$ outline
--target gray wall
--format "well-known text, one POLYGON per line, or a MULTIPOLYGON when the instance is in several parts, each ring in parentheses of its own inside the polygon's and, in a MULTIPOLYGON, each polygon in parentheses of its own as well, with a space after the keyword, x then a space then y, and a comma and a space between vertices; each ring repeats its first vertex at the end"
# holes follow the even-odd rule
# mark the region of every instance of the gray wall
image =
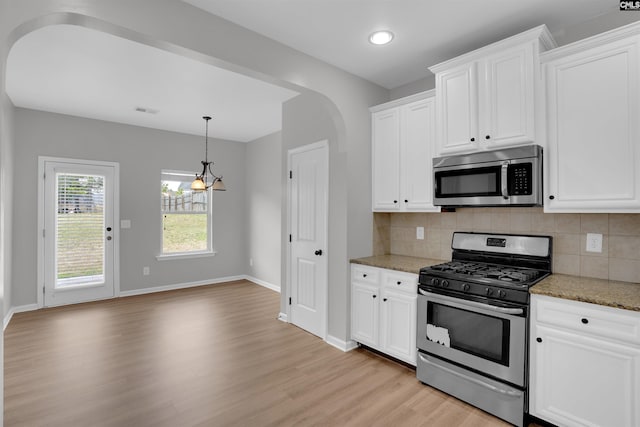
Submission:
POLYGON ((395 88, 390 91, 390 100, 394 100, 417 93, 429 90, 435 88, 435 75, 425 68, 426 77, 421 79, 395 88))
MULTIPOLYGON (((338 131, 331 117, 321 104, 316 95, 301 95, 286 102, 283 107, 283 124, 282 135, 283 141, 282 162, 285 167, 280 176, 283 191, 286 195, 287 183, 287 158, 288 150, 324 140, 328 140, 329 150, 329 214, 328 247, 327 251, 328 261, 328 285, 329 289, 328 308, 328 334, 345 340, 348 323, 349 286, 345 285, 348 275, 347 233, 345 228, 347 224, 347 198, 346 173, 347 153, 340 151, 338 145, 338 131)), ((286 275, 286 255, 288 240, 286 233, 282 233, 282 272, 283 282, 286 275)), ((287 231, 287 208, 286 199, 282 199, 282 229, 287 231)), ((287 292, 281 292, 282 311, 286 313, 287 292)))
POLYGON ((157 286, 180 284, 245 274, 246 251, 244 237, 245 187, 245 144, 210 139, 209 148, 215 163, 215 173, 223 175, 228 191, 214 193, 213 224, 214 247, 218 254, 214 257, 180 260, 156 261, 161 246, 160 171, 164 169, 195 171, 204 154, 203 138, 195 136, 24 109, 16 109, 15 122, 15 168, 25 178, 15 183, 15 197, 13 229, 15 237, 13 247, 13 285, 12 306, 36 303, 36 271, 34 263, 37 243, 37 174, 38 156, 46 156, 119 162, 120 166, 120 219, 131 219, 132 229, 121 229, 120 256, 120 285, 122 292, 157 286), (142 266, 150 266, 150 276, 142 276, 142 266))
POLYGON ((14 117, 15 109, 8 96, 4 95, 1 98, 3 118, 0 122, 0 142, 2 146, 0 150, 0 252, 0 278, 2 282, 0 286, 0 292, 2 292, 2 314, 7 313, 11 306, 12 296, 11 288, 12 276, 12 262, 13 254, 11 249, 13 236, 13 216, 12 203, 3 203, 13 199, 14 165, 14 148, 15 144, 14 125, 14 117))
POLYGON ((277 132, 246 144, 246 236, 247 258, 243 260, 246 266, 248 275, 259 280, 277 287, 281 287, 281 219, 282 215, 281 204, 283 194, 281 185, 282 163, 282 132, 277 132), (249 265, 249 259, 253 259, 253 266, 249 265))
MULTIPOLYGON (((561 46, 598 34, 602 33, 615 28, 640 20, 640 14, 636 11, 623 11, 615 10, 587 21, 579 23, 557 30, 552 29, 552 33, 558 45, 561 46)), ((617 9, 617 3, 614 2, 617 9)))

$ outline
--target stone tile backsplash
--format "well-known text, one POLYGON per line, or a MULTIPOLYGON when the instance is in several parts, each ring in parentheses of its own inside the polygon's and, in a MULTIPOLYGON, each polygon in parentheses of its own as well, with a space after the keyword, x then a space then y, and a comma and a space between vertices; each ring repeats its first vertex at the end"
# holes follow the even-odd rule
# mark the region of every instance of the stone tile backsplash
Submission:
POLYGON ((543 213, 542 208, 459 208, 456 212, 434 213, 374 213, 373 247, 375 255, 392 254, 451 260, 451 239, 454 231, 469 231, 520 234, 549 235, 553 237, 553 272, 563 274, 633 282, 640 282, 640 214, 561 214, 543 213), (603 247, 601 253, 586 252, 586 233, 598 233, 603 235, 603 247), (425 240, 416 240, 417 226, 425 227, 425 240))

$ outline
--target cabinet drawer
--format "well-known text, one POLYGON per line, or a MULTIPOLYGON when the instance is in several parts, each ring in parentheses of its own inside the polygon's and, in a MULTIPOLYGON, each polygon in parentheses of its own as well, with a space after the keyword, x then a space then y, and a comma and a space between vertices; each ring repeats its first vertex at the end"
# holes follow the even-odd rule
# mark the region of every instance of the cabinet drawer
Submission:
POLYGON ((363 283, 373 284, 377 285, 379 282, 380 273, 380 269, 373 267, 357 264, 351 264, 351 280, 363 283))
POLYGON ((619 309, 587 303, 544 296, 532 295, 534 313, 533 314, 537 322, 567 328, 590 336, 640 345, 640 312, 619 309))
POLYGON ((386 288, 390 288, 406 292, 412 294, 416 294, 417 292, 418 275, 409 273, 394 271, 385 270, 383 275, 382 286, 386 288))

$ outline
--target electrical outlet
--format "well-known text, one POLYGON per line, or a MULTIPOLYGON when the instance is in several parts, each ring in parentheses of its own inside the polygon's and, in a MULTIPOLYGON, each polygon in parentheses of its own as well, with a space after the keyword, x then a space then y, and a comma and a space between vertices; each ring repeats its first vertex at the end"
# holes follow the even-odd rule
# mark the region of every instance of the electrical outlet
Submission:
POLYGON ((148 266, 144 266, 146 267, 143 267, 143 274, 144 276, 148 276, 150 273, 150 268, 148 266))
POLYGON ((416 227, 416 239, 420 240, 424 240, 424 227, 416 227))
POLYGON ((602 245, 603 235, 595 233, 587 233, 586 242, 586 251, 591 252, 602 253, 602 245))

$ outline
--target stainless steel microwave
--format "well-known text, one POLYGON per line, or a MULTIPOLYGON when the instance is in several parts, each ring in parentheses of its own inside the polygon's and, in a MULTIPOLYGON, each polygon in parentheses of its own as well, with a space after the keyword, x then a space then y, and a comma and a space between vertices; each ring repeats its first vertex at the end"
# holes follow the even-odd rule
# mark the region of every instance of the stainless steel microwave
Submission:
POLYGON ((472 206, 542 206, 542 147, 535 145, 518 147, 433 158, 434 188, 434 205, 455 207, 472 206))

